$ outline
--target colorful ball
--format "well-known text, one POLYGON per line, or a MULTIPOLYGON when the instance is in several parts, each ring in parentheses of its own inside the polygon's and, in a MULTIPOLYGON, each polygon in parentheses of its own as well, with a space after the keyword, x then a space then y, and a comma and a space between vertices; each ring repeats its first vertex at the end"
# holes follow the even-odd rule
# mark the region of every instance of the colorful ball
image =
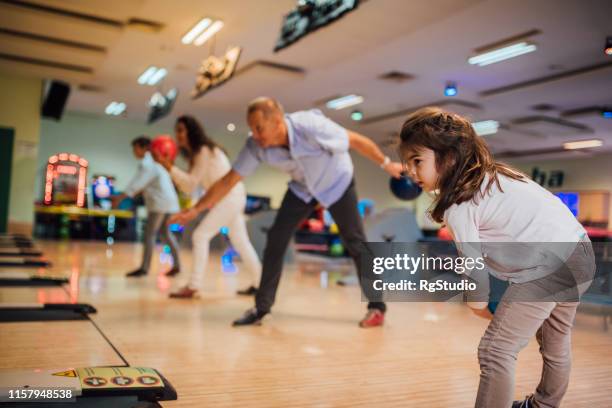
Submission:
POLYGON ((310 231, 313 232, 322 232, 324 229, 324 224, 321 220, 315 219, 309 219, 308 222, 308 226, 310 231))
POLYGON ((451 234, 448 228, 446 227, 442 227, 438 230, 437 235, 437 237, 441 240, 447 241, 451 241, 453 239, 451 234))
POLYGON ((415 183, 406 175, 403 175, 399 178, 394 178, 393 176, 390 180, 390 189, 394 196, 401 200, 407 200, 407 201, 416 199, 420 195, 422 191, 421 187, 415 183))
POLYGON ((338 257, 343 255, 344 253, 344 248, 341 242, 334 242, 330 245, 329 250, 330 256, 334 256, 338 257))
POLYGON ((174 140, 171 136, 167 135, 159 135, 154 138, 151 144, 151 151, 156 154, 163 157, 167 158, 173 161, 176 157, 178 150, 177 146, 174 140))

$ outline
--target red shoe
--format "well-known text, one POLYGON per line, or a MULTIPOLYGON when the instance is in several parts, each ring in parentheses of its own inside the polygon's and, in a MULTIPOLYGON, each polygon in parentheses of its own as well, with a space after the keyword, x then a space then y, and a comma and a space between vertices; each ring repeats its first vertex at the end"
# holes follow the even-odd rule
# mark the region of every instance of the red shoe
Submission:
POLYGON ((178 291, 174 292, 169 295, 170 298, 178 298, 189 299, 197 297, 197 292, 199 292, 195 289, 190 288, 189 286, 185 286, 178 290, 178 291))
POLYGON ((377 309, 369 309, 367 313, 364 318, 360 321, 359 326, 363 328, 367 328, 371 327, 382 326, 384 323, 384 313, 377 309))

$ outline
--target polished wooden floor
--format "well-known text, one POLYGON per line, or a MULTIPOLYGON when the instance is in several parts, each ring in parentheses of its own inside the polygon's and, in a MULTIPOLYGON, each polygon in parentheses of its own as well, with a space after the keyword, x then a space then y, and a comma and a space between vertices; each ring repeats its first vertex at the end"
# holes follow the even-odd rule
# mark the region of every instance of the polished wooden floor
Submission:
MULTIPOLYGON (((93 318, 130 364, 155 367, 170 380, 179 393, 179 400, 162 404, 172 407, 473 407, 479 373, 475 348, 488 322, 474 316, 461 304, 405 303, 390 304, 385 327, 363 330, 356 325, 365 311, 357 287, 340 287, 334 281, 348 270, 342 263, 325 263, 300 260, 286 268, 272 316, 260 327, 231 328, 230 322, 253 304, 251 298, 236 297, 233 292, 246 284, 246 276, 222 272, 219 254, 212 256, 202 298, 195 300, 173 300, 166 295, 188 275, 191 258, 189 251, 183 253, 184 276, 168 279, 156 273, 169 267, 158 253, 151 276, 134 280, 123 278, 124 273, 138 266, 142 246, 135 244, 107 244, 84 242, 39 242, 40 246, 55 265, 44 274, 70 276, 71 283, 64 294, 44 289, 0 292, 0 301, 60 301, 61 296, 69 300, 90 303, 99 310, 93 318)), ((121 364, 119 359, 87 322, 5 323, 0 325, 0 367, 60 368, 65 366, 121 364)), ((612 407, 612 331, 606 331, 603 316, 581 313, 577 318, 573 341, 574 367, 564 407, 612 407)), ((535 338, 519 356, 515 394, 517 398, 532 392, 539 378, 541 363, 535 338)))

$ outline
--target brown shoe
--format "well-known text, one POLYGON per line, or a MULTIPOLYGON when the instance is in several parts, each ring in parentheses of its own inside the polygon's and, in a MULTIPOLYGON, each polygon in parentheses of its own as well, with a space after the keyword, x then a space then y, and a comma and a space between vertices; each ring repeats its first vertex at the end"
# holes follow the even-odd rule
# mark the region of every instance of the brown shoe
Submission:
POLYGON ((169 295, 170 298, 176 298, 191 299, 197 297, 197 290, 193 289, 188 286, 185 286, 178 290, 178 291, 174 292, 169 295))

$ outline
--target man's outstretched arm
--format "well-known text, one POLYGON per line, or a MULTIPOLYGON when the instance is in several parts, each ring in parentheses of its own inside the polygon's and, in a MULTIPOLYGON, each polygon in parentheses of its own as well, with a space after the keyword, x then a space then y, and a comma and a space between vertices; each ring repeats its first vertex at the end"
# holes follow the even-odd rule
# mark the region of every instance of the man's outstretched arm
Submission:
POLYGON ((198 216, 202 212, 212 208, 227 195, 236 184, 242 180, 242 177, 239 173, 232 169, 226 173, 223 177, 218 180, 207 190, 205 195, 192 207, 184 210, 179 213, 174 215, 169 219, 168 223, 174 223, 185 224, 198 216))
POLYGON ((399 178, 403 170, 402 164, 398 162, 391 162, 390 160, 370 138, 349 130, 347 130, 349 138, 349 147, 368 159, 381 167, 385 171, 394 177, 399 178))

